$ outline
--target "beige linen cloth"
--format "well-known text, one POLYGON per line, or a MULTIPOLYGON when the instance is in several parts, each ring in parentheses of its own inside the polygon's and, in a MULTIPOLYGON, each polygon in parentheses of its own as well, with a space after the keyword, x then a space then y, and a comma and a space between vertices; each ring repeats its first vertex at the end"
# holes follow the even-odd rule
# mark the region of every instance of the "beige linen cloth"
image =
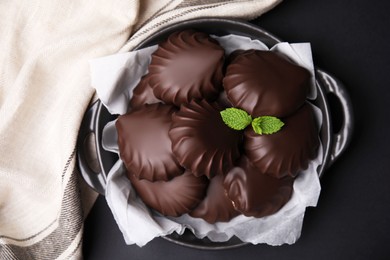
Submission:
POLYGON ((277 5, 282 0, 259 0, 255 1, 241 0, 220 1, 216 0, 148 0, 144 1, 130 0, 71 0, 67 1, 37 0, 31 1, 14 0, 0 2, 0 220, 0 259, 82 259, 83 221, 96 196, 79 178, 76 163, 76 141, 80 124, 84 113, 95 91, 90 86, 88 59, 130 50, 148 36, 170 24, 198 17, 221 17, 251 19, 255 18, 277 5))

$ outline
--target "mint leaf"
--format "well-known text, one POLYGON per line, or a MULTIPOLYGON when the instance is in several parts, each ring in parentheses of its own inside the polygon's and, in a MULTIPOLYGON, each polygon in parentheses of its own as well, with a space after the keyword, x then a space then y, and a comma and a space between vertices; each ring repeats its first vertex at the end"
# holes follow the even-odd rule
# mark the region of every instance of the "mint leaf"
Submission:
POLYGON ((220 112, 223 121, 226 125, 235 130, 242 130, 246 128, 251 122, 252 121, 252 117, 245 111, 241 109, 235 108, 228 108, 220 112))
POLYGON ((254 119, 253 119, 252 123, 252 127, 254 131, 258 134, 272 134, 277 132, 282 128, 284 124, 281 120, 276 117, 270 116, 262 116, 254 119))

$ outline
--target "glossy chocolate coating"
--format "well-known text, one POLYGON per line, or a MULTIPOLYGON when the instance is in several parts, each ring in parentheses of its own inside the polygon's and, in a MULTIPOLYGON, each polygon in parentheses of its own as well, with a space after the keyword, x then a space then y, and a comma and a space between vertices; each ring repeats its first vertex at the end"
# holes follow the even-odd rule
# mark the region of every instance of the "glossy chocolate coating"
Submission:
POLYGON ((222 106, 226 108, 231 107, 233 106, 227 97, 226 92, 224 91, 222 91, 219 95, 216 101, 217 102, 222 105, 222 106))
POLYGON ((128 176, 132 184, 138 195, 146 205, 156 210, 166 216, 171 216, 176 217, 189 212, 200 203, 205 195, 208 181, 206 177, 196 177, 188 171, 168 181, 159 181, 151 182, 147 180, 140 180, 128 172, 128 176))
POLYGON ((130 108, 135 109, 133 108, 138 108, 146 104, 151 104, 160 102, 162 101, 158 99, 154 96, 153 91, 149 84, 149 79, 148 75, 144 75, 141 79, 137 86, 134 88, 132 97, 130 101, 130 108))
POLYGON ((238 166, 233 168, 226 176, 224 182, 224 186, 228 196, 233 202, 234 208, 246 216, 261 217, 273 214, 279 210, 284 205, 288 202, 292 194, 294 178, 288 177, 279 179, 262 173, 244 156, 242 156, 238 166))
POLYGON ((231 62, 227 68, 226 75, 223 80, 223 84, 228 98, 234 106, 243 109, 254 117, 262 116, 266 115, 280 117, 284 117, 296 111, 305 102, 309 89, 309 85, 310 73, 305 69, 290 62, 285 58, 280 55, 270 51, 250 50, 236 54, 232 54, 231 62))
POLYGON ((121 158, 129 172, 141 179, 146 179, 151 181, 160 180, 168 180, 173 177, 181 174, 183 170, 174 156, 171 149, 171 141, 168 135, 168 131, 171 124, 171 115, 176 111, 173 106, 157 103, 155 104, 145 105, 139 109, 133 110, 127 114, 119 117, 116 123, 118 135, 118 144, 121 158))
POLYGON ((224 49, 220 46, 216 40, 212 39, 209 35, 202 32, 197 32, 193 30, 186 30, 172 33, 168 39, 160 44, 158 48, 152 55, 151 63, 149 66, 150 84, 156 97, 168 104, 173 104, 179 106, 183 103, 187 103, 192 99, 203 99, 214 100, 217 96, 222 88, 224 49))
POLYGON ((316 156, 319 143, 318 130, 312 109, 309 104, 306 104, 292 115, 282 120, 286 123, 279 132, 269 135, 259 135, 254 132, 253 129, 248 127, 244 132, 244 146, 245 152, 254 165, 258 168, 260 172, 268 174, 278 178, 289 176, 295 177, 299 171, 307 168, 309 161, 316 156))
POLYGON ((205 175, 210 178, 216 175, 225 173, 232 168, 235 161, 240 156, 239 145, 242 140, 242 131, 237 131, 230 128, 223 123, 220 112, 224 108, 216 102, 209 103, 205 100, 197 101, 193 99, 190 103, 182 105, 179 111, 172 116, 172 125, 169 134, 172 141, 172 150, 180 164, 191 171, 196 176, 205 175))
POLYGON ((224 62, 228 64, 226 65, 228 65, 233 62, 235 58, 245 53, 247 51, 245 50, 239 49, 237 50, 236 50, 231 53, 230 54, 226 59, 226 62, 224 62))
POLYGON ((212 224, 216 222, 227 222, 236 216, 238 216, 240 213, 234 209, 232 202, 227 196, 225 190, 223 186, 224 176, 222 175, 217 175, 211 179, 207 191, 207 195, 202 201, 194 210, 189 213, 191 217, 201 218, 208 222, 212 224))

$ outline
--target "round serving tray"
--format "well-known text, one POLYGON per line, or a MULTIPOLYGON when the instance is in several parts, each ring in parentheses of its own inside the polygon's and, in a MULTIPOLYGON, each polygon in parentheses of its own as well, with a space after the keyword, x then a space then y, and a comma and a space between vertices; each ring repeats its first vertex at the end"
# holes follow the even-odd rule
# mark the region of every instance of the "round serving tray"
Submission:
MULTIPOLYGON (((352 137, 353 121, 352 105, 349 96, 342 83, 333 76, 322 70, 315 68, 318 97, 312 102, 322 110, 323 119, 320 135, 323 147, 323 159, 317 170, 319 177, 323 175, 326 169, 334 163, 346 149, 352 137), (341 111, 336 111, 329 104, 329 98, 340 103, 337 107, 341 111), (336 133, 331 122, 336 118, 341 123, 336 133)), ((102 149, 102 131, 107 122, 116 119, 117 115, 111 115, 98 99, 86 112, 81 125, 77 145, 77 153, 79 170, 88 185, 101 194, 105 195, 106 177, 111 168, 118 159, 117 155, 102 149), (95 149, 90 150, 91 144, 95 149), (95 165, 93 162, 95 157, 95 165)), ((202 18, 183 22, 166 27, 142 42, 136 49, 142 48, 157 44, 167 38, 172 32, 185 29, 193 29, 220 36, 234 34, 248 37, 259 40, 271 47, 281 40, 257 26, 243 21, 217 18, 202 18)), ((237 247, 247 244, 235 237, 225 242, 213 242, 207 239, 197 239, 189 230, 182 235, 172 234, 164 238, 174 243, 200 249, 224 249, 237 247)))

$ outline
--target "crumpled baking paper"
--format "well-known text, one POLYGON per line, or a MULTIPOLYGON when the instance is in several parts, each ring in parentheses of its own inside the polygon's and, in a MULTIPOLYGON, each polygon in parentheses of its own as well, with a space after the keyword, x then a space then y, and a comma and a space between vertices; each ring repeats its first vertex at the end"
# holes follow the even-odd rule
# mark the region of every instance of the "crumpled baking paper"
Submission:
MULTIPOLYGON (((126 176, 124 165, 120 158, 108 173, 105 197, 110 208, 127 244, 135 244, 143 246, 155 237, 163 236, 176 232, 181 235, 188 228, 199 238, 207 237, 212 241, 228 241, 233 235, 239 238, 244 242, 248 242, 253 244, 264 243, 271 245, 292 244, 300 237, 305 210, 308 206, 316 206, 321 190, 318 174, 316 169, 322 162, 323 154, 320 146, 317 158, 311 161, 308 168, 299 174, 294 182, 292 198, 277 213, 262 218, 246 217, 242 215, 236 217, 229 222, 210 224, 201 219, 193 218, 186 214, 180 217, 165 217, 148 208, 137 195, 126 176)), ((150 62, 152 53, 156 50, 157 45, 140 50, 108 56, 90 61, 92 87, 96 89, 98 97, 112 114, 126 114, 133 89, 137 85, 143 75, 147 73, 147 67, 150 62)), ((299 65, 311 71, 311 88, 308 98, 314 100, 316 96, 315 77, 310 43, 297 43, 291 44, 284 42, 277 44, 270 49, 260 41, 236 35, 228 35, 220 37, 213 36, 224 48, 227 55, 236 49, 250 49, 269 50, 282 53, 299 65)), ((115 127, 115 121, 111 121, 104 127, 102 144, 105 149, 118 154, 117 133, 115 127)), ((321 124, 321 110, 313 105, 319 126, 321 124)))

